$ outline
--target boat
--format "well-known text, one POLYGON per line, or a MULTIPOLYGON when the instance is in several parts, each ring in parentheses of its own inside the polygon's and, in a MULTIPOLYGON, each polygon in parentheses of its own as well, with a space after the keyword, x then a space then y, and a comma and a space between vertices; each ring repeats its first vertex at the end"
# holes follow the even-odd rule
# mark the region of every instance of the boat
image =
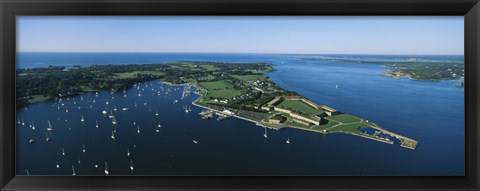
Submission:
POLYGON ((113 112, 114 111, 110 110, 110 114, 109 117, 110 119, 114 118, 113 112))
POLYGON ((77 159, 79 165, 80 163, 81 165, 80 156, 78 156, 78 157, 78 161, 77 159))
POLYGON ((290 141, 289 136, 286 141, 287 144, 290 144, 290 141))
POLYGON ((265 126, 265 131, 263 135, 265 138, 268 138, 267 133, 267 128, 265 126))
POLYGON ((109 170, 108 169, 107 162, 105 162, 105 168, 104 173, 107 175, 109 175, 109 170))
POLYGON ((65 156, 66 154, 63 148, 62 149, 62 155, 65 156))
POLYGON ((138 124, 137 127, 137 133, 140 134, 140 129, 138 124))
POLYGON ((137 103, 135 101, 134 106, 137 107, 137 103))
POLYGON ((107 113, 106 109, 105 111, 104 109, 102 112, 103 115, 106 115, 107 113))
POLYGON ((84 118, 82 114, 81 116, 81 120, 79 121, 84 122, 84 118))
POLYGON ((53 127, 52 127, 50 122, 51 121, 47 120, 48 126, 47 131, 49 131, 49 132, 53 131, 53 127))
POLYGON ((82 144, 83 148, 82 150, 84 154, 86 151, 86 149, 84 144, 82 144))
POLYGON ((28 169, 26 169, 27 176, 28 175, 30 175, 28 169))
POLYGON ((32 124, 32 128, 31 126, 32 130, 35 130, 36 129, 33 121, 32 124))
POLYGON ((25 126, 24 119, 22 117, 22 120, 21 125, 24 126, 25 126))
POLYGON ((29 143, 33 143, 34 141, 35 140, 31 139, 30 138, 29 143))
POLYGON ((127 156, 130 156, 130 152, 128 147, 127 150, 127 156))
POLYGON ((194 145, 195 144, 198 144, 198 141, 197 140, 193 140, 194 145))
POLYGON ((115 139, 115 135, 113 131, 112 132, 111 139, 115 140, 113 139, 115 139))
POLYGON ((99 128, 98 121, 96 121, 96 128, 99 128))
POLYGON ((47 143, 50 139, 48 136, 48 134, 46 134, 46 141, 47 143))
POLYGON ((74 165, 72 165, 72 175, 75 176, 76 174, 74 167, 74 165))
POLYGON ((159 115, 158 110, 155 115, 158 116, 159 115))
POLYGON ((67 109, 65 111, 67 114, 69 110, 67 109))
POLYGON ((147 102, 144 102, 145 107, 147 104, 147 102))
POLYGON ((56 167, 57 169, 60 168, 59 162, 57 160, 56 167))
POLYGON ((109 101, 106 101, 106 105, 109 105, 109 101))
POLYGON ((134 168, 132 160, 131 161, 130 170, 133 171, 134 171, 134 168))
POLYGON ((20 119, 17 119, 17 123, 20 124, 21 124, 21 123, 20 119))
POLYGON ((117 118, 113 117, 112 122, 113 125, 116 125, 117 123, 116 119, 117 118))
POLYGON ((128 111, 130 109, 128 108, 122 108, 122 111, 128 111))
POLYGON ((114 110, 115 111, 117 111, 117 107, 115 105, 114 110))

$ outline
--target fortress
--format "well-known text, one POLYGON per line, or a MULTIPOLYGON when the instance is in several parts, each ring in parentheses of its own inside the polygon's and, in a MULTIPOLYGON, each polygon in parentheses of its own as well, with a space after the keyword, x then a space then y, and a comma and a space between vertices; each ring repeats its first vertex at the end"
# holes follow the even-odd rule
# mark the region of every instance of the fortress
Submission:
POLYGON ((269 111, 276 111, 287 114, 291 117, 293 121, 307 126, 316 125, 320 125, 322 117, 334 115, 338 112, 334 109, 323 105, 318 105, 307 99, 299 96, 278 96, 273 99, 260 108, 269 111), (315 115, 307 115, 298 111, 290 109, 282 108, 278 107, 279 104, 286 100, 299 101, 319 111, 319 113, 315 115))

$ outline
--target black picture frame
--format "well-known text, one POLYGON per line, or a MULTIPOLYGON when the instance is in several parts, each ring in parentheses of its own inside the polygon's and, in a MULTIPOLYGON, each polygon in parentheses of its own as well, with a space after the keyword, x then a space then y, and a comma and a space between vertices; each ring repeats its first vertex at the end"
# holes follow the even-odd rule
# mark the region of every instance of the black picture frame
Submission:
POLYGON ((480 45, 480 4, 478 0, 301 0, 297 1, 293 0, 207 0, 203 1, 187 0, 106 0, 102 1, 80 0, 0 0, 0 101, 0 190, 110 190, 114 189, 131 190, 188 190, 239 189, 251 190, 255 189, 270 190, 286 189, 291 190, 369 190, 373 189, 388 190, 479 190, 479 185, 479 115, 479 79, 480 69, 479 65, 480 45), (16 32, 15 17, 21 15, 463 15, 465 19, 465 151, 465 176, 457 177, 391 177, 387 176, 375 177, 322 176, 316 177, 305 177, 231 176, 227 177, 215 176, 173 176, 169 177, 143 176, 108 176, 102 177, 76 176, 15 176, 15 86, 16 32))

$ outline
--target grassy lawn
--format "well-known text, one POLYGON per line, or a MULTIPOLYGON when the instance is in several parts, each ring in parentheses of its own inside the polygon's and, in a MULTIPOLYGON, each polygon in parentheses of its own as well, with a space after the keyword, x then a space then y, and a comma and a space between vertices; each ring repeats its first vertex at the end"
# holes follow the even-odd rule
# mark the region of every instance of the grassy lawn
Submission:
POLYGON ((285 100, 278 104, 278 107, 298 111, 305 114, 309 115, 313 114, 317 114, 321 112, 321 110, 317 110, 314 108, 310 106, 299 100, 285 100))
POLYGON ((347 123, 360 122, 361 120, 360 118, 347 114, 337 114, 339 115, 328 116, 327 119, 331 119, 345 123, 347 123))
POLYGON ((202 82, 198 84, 208 90, 208 94, 205 97, 208 99, 209 96, 216 98, 227 99, 232 98, 238 96, 242 94, 242 92, 233 88, 233 85, 225 81, 219 80, 221 81, 206 82, 202 82))
POLYGON ((320 130, 326 129, 338 124, 337 122, 332 121, 328 121, 329 122, 325 124, 321 124, 320 126, 315 125, 311 127, 313 128, 311 129, 320 130))
POLYGON ((48 100, 50 97, 48 96, 38 95, 33 95, 31 99, 28 99, 29 104, 30 103, 34 103, 41 102, 48 100))
POLYGON ((240 80, 249 81, 254 81, 259 80, 266 79, 266 76, 264 75, 241 75, 243 76, 237 75, 233 75, 231 76, 240 80))
POLYGON ((356 123, 354 124, 340 125, 335 127, 331 129, 329 129, 329 131, 338 132, 350 133, 355 134, 359 134, 360 132, 360 128, 365 127, 365 125, 361 123, 356 123))

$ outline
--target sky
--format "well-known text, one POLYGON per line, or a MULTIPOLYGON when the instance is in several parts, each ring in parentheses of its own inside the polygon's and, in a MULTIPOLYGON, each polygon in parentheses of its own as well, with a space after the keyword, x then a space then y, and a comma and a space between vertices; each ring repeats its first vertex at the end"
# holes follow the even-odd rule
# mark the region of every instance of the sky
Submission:
POLYGON ((464 55, 464 16, 301 16, 272 16, 268 17, 254 16, 149 16, 17 16, 17 52, 150 52, 241 53, 318 54, 413 54, 436 55, 464 55))

